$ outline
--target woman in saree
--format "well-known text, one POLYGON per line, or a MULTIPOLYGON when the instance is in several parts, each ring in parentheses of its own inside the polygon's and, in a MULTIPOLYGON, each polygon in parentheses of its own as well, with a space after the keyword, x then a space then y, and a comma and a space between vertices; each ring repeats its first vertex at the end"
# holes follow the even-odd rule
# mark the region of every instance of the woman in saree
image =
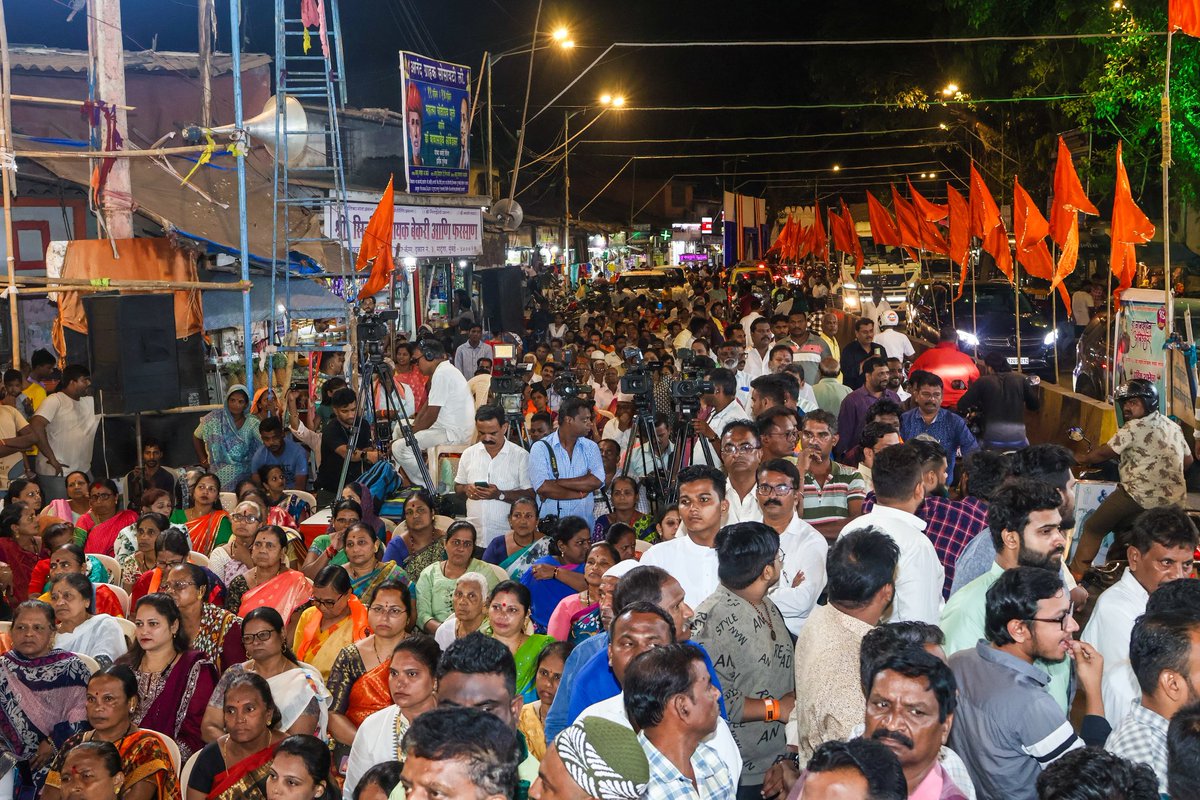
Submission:
POLYGON ((550 636, 529 632, 531 604, 530 593, 527 587, 514 581, 504 581, 495 587, 488 600, 488 621, 484 631, 505 644, 513 655, 517 668, 516 685, 517 693, 523 696, 527 703, 537 699, 535 681, 537 656, 545 646, 554 640, 550 636))
POLYGON ((287 484, 283 467, 278 464, 268 464, 259 468, 257 473, 270 510, 290 519, 293 526, 312 515, 313 507, 299 496, 286 492, 287 484))
POLYGON ((385 550, 384 560, 399 564, 409 576, 418 576, 428 567, 447 557, 444 542, 446 532, 435 527, 435 502, 433 496, 425 489, 419 489, 408 498, 404 506, 404 522, 396 528, 385 550))
MULTIPOLYGON (((173 496, 164 490, 156 488, 151 488, 144 491, 140 499, 138 507, 141 515, 153 512, 162 515, 168 525, 170 517, 174 512, 173 496)), ((114 545, 114 556, 120 563, 139 550, 137 535, 137 520, 132 524, 128 526, 120 532, 114 545)))
POLYGON ((190 648, 179 611, 173 600, 167 594, 151 593, 139 599, 133 612, 137 635, 129 652, 118 661, 133 668, 138 684, 140 700, 132 718, 135 725, 164 734, 175 740, 184 761, 204 745, 201 733, 204 711, 218 678, 216 668, 202 652, 190 648))
POLYGON ((312 595, 312 582, 302 572, 288 568, 286 561, 288 538, 286 532, 278 526, 268 525, 259 529, 255 536, 252 547, 252 558, 254 565, 248 572, 233 579, 227 587, 225 609, 245 619, 252 610, 265 606, 275 609, 287 625, 295 610, 309 601, 312 595))
POLYGON ((275 391, 268 387, 256 389, 250 412, 260 422, 269 417, 279 417, 281 412, 275 391))
POLYGON ((51 580, 47 581, 47 590, 37 598, 47 603, 51 601, 51 590, 53 581, 66 574, 78 574, 90 582, 94 590, 95 609, 99 613, 115 617, 123 617, 123 609, 120 601, 112 589, 102 583, 97 582, 93 573, 93 565, 78 545, 72 543, 59 546, 51 555, 49 561, 49 573, 51 580))
POLYGON ((307 545, 299 531, 297 521, 281 506, 271 504, 262 488, 252 480, 240 481, 235 492, 238 503, 248 500, 257 502, 263 511, 265 524, 281 526, 289 536, 288 557, 288 565, 296 569, 305 562, 307 554, 307 545))
POLYGON ((266 800, 337 800, 341 795, 331 781, 331 758, 327 744, 312 736, 296 735, 287 738, 279 745, 269 768, 266 789, 266 800))
POLYGON ((287 736, 280 729, 281 713, 276 703, 276 695, 265 678, 254 672, 240 671, 230 676, 222 695, 219 711, 221 733, 201 750, 188 779, 187 800, 266 800, 265 783, 276 748, 287 736))
POLYGON ((425 407, 428 395, 427 380, 413 360, 413 354, 416 348, 415 343, 402 343, 396 346, 395 355, 395 367, 394 374, 395 380, 408 386, 413 396, 414 408, 408 410, 411 416, 425 407))
POLYGON ((84 546, 85 552, 113 556, 115 543, 120 532, 136 521, 138 517, 137 512, 129 509, 118 510, 119 493, 115 482, 109 479, 101 479, 91 483, 89 490, 90 510, 79 518, 76 526, 87 533, 87 538, 84 546))
MULTIPOLYGON (((91 481, 87 473, 82 471, 71 471, 65 478, 67 497, 54 499, 39 511, 42 515, 58 517, 73 524, 77 523, 80 518, 90 510, 89 488, 91 481)), ((10 485, 10 497, 14 496, 10 485)), ((41 495, 39 489, 39 503, 41 495)))
POLYGON ((446 536, 446 560, 434 563, 425 568, 418 579, 416 590, 418 626, 430 635, 435 634, 440 624, 452 614, 452 597, 458 578, 468 572, 477 572, 484 575, 488 581, 489 589, 497 583, 495 572, 485 563, 473 557, 477 536, 476 527, 464 520, 459 520, 449 526, 446 536))
POLYGON ((252 548, 255 535, 265 521, 263 508, 256 500, 250 499, 238 503, 229 518, 233 534, 227 542, 213 549, 209 556, 209 568, 228 586, 235 578, 248 572, 253 567, 252 548))
POLYGON ((55 631, 54 611, 49 605, 37 600, 27 600, 14 608, 11 632, 12 649, 0 655, 0 749, 14 755, 19 762, 18 788, 34 794, 40 791, 51 757, 70 736, 77 732, 85 718, 85 693, 90 672, 80 659, 71 653, 52 648, 55 631))
POLYGON ((210 590, 210 573, 200 566, 189 563, 179 563, 168 568, 161 583, 161 590, 172 598, 179 609, 184 628, 193 649, 201 651, 216 667, 219 673, 223 673, 233 665, 242 663, 246 658, 242 637, 241 620, 224 609, 205 600, 210 590))
POLYGON ((85 742, 110 743, 115 746, 124 765, 122 783, 117 787, 122 800, 180 800, 180 789, 178 776, 169 752, 160 735, 137 727, 131 717, 139 702, 137 679, 127 665, 112 665, 92 674, 86 689, 86 715, 90 730, 76 734, 67 740, 51 763, 41 800, 59 800, 63 795, 63 773, 70 775, 65 763, 68 755, 76 747, 85 742))
POLYGON ((224 407, 203 416, 193 434, 193 442, 199 463, 211 472, 216 474, 221 482, 230 486, 249 475, 251 459, 261 443, 258 433, 259 419, 246 413, 250 398, 247 388, 242 384, 230 386, 226 394, 224 407))
POLYGON ((363 522, 350 525, 345 534, 345 548, 347 563, 343 568, 350 575, 353 594, 365 603, 370 604, 375 589, 385 581, 391 578, 397 578, 407 581, 409 577, 392 561, 381 562, 378 557, 382 548, 371 529, 363 522))
POLYGON ((362 516, 361 507, 358 502, 342 498, 336 501, 331 508, 331 520, 329 529, 326 533, 316 536, 311 542, 307 557, 302 568, 305 575, 313 578, 323 568, 330 565, 341 566, 346 563, 346 555, 344 550, 345 532, 350 525, 361 520, 362 516))
POLYGON ((538 527, 538 508, 533 498, 519 497, 512 502, 509 517, 510 530, 503 536, 494 538, 483 553, 482 560, 498 565, 507 571, 515 581, 538 559, 548 555, 549 541, 543 537, 538 527))
POLYGON ((53 581, 51 592, 51 602, 55 611, 57 627, 56 646, 61 649, 90 656, 102 665, 109 665, 128 651, 123 631, 115 618, 107 614, 96 613, 93 584, 83 575, 78 573, 64 573, 53 581))
POLYGON ((414 631, 415 614, 409 588, 402 582, 397 580, 384 582, 376 591, 372 603, 368 608, 368 625, 374 633, 339 651, 330 672, 329 689, 332 696, 329 732, 334 742, 334 764, 340 775, 344 773, 344 764, 359 726, 369 715, 391 704, 388 672, 392 653, 398 643, 414 631))
MULTIPOLYGON (((191 552, 186 531, 173 526, 160 533, 155 545, 157 557, 154 569, 144 573, 138 578, 130 595, 131 602, 135 602, 146 594, 163 591, 163 583, 167 577, 167 572, 176 565, 188 562, 191 552)), ((208 579, 209 593, 206 598, 208 602, 223 604, 226 588, 214 573, 202 567, 205 571, 208 579)))
MULTIPOLYGON (((136 548, 132 553, 119 560, 121 568, 121 585, 127 592, 131 592, 141 576, 155 568, 157 564, 157 542, 159 535, 170 527, 169 518, 158 512, 150 511, 140 515, 134 525, 136 548)), ((166 496, 162 490, 155 489, 149 491, 160 492, 166 496)))
POLYGON ((191 549, 207 556, 214 547, 224 544, 233 535, 228 515, 220 506, 221 482, 217 475, 210 473, 203 473, 196 482, 191 492, 191 505, 186 509, 175 510, 170 517, 171 523, 184 525, 190 537, 191 549))
POLYGON ((544 630, 551 615, 561 600, 570 595, 585 590, 587 585, 582 573, 590 542, 590 530, 586 520, 577 516, 569 516, 560 520, 550 542, 550 554, 534 563, 521 577, 521 583, 529 588, 532 596, 532 618, 539 630, 544 630))
POLYGON ((399 760, 402 756, 397 747, 413 719, 436 706, 436 667, 442 650, 430 637, 418 634, 402 640, 394 649, 390 659, 390 691, 392 703, 383 709, 370 715, 359 728, 350 751, 345 773, 345 786, 353 790, 372 765, 399 760))
POLYGON ((320 671, 323 679, 327 681, 335 659, 342 649, 366 637, 370 631, 366 607, 351 590, 351 579, 343 567, 327 566, 314 578, 312 605, 302 612, 297 623, 293 648, 297 658, 320 671))
POLYGON ((388 538, 387 534, 389 529, 377 514, 381 504, 366 485, 360 481, 348 483, 342 490, 342 498, 352 500, 359 504, 361 512, 361 521, 365 523, 374 531, 381 542, 387 542, 388 538))
POLYGON ((637 549, 638 536, 632 527, 623 523, 615 523, 609 527, 604 541, 615 549, 620 560, 639 560, 637 549))
POLYGON ((535 678, 534 682, 537 698, 535 702, 526 702, 522 707, 518 720, 518 729, 524 736, 531 755, 540 760, 544 757, 546 748, 545 721, 552 705, 560 684, 566 660, 572 650, 572 646, 566 642, 556 641, 545 645, 539 653, 535 663, 535 678))
POLYGON ((125 767, 120 753, 111 742, 92 741, 80 744, 67 753, 63 767, 66 776, 62 778, 61 791, 74 800, 122 800, 121 788, 125 780, 124 773, 125 767))
POLYGON ((584 591, 569 595, 560 601, 550 618, 547 628, 548 635, 557 640, 569 642, 573 645, 601 631, 599 597, 601 579, 605 572, 621 560, 615 548, 606 542, 598 542, 590 545, 584 566, 584 578, 588 587, 584 591))
POLYGON ((653 526, 654 520, 652 516, 636 510, 640 486, 635 478, 625 475, 619 475, 612 480, 609 490, 611 511, 597 518, 592 532, 592 542, 598 542, 604 540, 609 527, 614 524, 623 523, 630 526, 637 532, 649 530, 653 526))
POLYGON ((29 597, 30 585, 34 571, 42 557, 42 544, 38 534, 37 516, 34 510, 20 503, 14 503, 5 507, 0 513, 0 561, 6 566, 0 566, 0 585, 7 589, 10 597, 16 602, 23 602, 29 597))
POLYGON ((489 592, 486 578, 478 572, 467 572, 456 581, 452 597, 452 606, 453 612, 439 627, 434 635, 435 640, 444 649, 449 647, 454 641, 480 629, 486 620, 485 605, 489 592))
POLYGON ((307 733, 325 737, 329 713, 329 693, 319 673, 309 665, 300 663, 288 646, 282 618, 274 608, 262 607, 253 611, 242 620, 242 637, 248 660, 230 667, 221 678, 213 693, 204 716, 203 736, 206 741, 214 741, 229 730, 224 725, 222 714, 225 694, 232 679, 240 673, 251 672, 263 677, 270 686, 280 714, 279 729, 287 733, 307 733))

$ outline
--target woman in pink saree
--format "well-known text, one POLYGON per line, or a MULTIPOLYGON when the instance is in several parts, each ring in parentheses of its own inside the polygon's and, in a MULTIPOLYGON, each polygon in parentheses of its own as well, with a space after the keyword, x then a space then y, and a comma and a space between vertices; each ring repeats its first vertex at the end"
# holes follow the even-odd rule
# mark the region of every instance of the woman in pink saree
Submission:
POLYGON ((109 479, 99 479, 91 483, 89 490, 90 510, 78 519, 77 527, 88 534, 84 548, 85 552, 113 556, 115 543, 120 532, 137 521, 138 513, 132 510, 118 510, 119 493, 115 482, 109 479))

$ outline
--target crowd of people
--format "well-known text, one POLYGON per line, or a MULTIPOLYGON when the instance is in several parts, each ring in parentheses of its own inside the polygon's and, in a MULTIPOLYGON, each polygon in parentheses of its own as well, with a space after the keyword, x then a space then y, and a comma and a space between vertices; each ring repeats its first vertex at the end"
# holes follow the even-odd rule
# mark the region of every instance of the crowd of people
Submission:
POLYGON ((0 797, 198 800, 321 798, 541 798, 985 800, 1200 797, 1200 584, 1192 576, 1198 529, 1184 508, 1192 448, 1144 380, 1117 392, 1124 423, 1110 441, 1077 461, 1119 461, 1120 484, 1075 533, 1076 456, 1058 444, 1028 441, 1023 415, 1040 404, 1041 388, 997 358, 980 366, 957 348, 954 330, 919 355, 878 296, 857 317, 832 309, 813 283, 758 292, 704 269, 687 300, 649 304, 594 282, 558 296, 554 314, 539 293, 527 330, 485 333, 469 312, 451 334, 399 342, 365 398, 353 388, 341 353, 314 357, 311 399, 236 386, 193 430, 197 466, 185 471, 165 467, 162 443, 146 438, 139 467, 118 481, 89 474, 97 422, 84 367, 69 365, 47 393, 55 362, 35 353, 32 372, 5 376, 0 453, 15 469, 0 516, 0 586, 8 623, 0 634, 0 797), (436 496, 419 469, 432 449, 458 451, 452 493, 436 496), (376 447, 377 420, 397 422, 389 448, 376 447))

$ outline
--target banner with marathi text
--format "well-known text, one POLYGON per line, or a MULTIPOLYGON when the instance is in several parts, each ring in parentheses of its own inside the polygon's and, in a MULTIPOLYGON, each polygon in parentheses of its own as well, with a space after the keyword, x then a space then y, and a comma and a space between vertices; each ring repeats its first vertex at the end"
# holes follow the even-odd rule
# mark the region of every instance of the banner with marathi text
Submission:
POLYGON ((471 69, 465 66, 434 60, 412 53, 402 52, 402 105, 404 117, 405 161, 408 193, 467 193, 469 186, 470 162, 469 150, 471 69))
MULTIPOLYGON (((482 223, 481 212, 478 208, 428 207, 395 205, 393 239, 396 258, 467 257, 482 255, 482 223)), ((359 249, 364 231, 375 206, 367 202, 347 201, 346 207, 349 218, 349 228, 345 228, 345 221, 339 213, 334 225, 334 209, 326 207, 325 231, 332 231, 335 238, 347 237, 353 252, 359 249)))

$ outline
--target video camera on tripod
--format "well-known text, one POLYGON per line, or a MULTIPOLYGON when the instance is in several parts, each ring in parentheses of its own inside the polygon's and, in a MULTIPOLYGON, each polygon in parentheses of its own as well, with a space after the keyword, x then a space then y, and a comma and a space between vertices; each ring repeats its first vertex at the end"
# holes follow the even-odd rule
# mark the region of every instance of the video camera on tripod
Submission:
POLYGON ((645 363, 643 354, 638 348, 628 347, 623 352, 627 372, 621 377, 620 386, 620 391, 632 396, 635 407, 640 413, 651 413, 653 408, 653 397, 654 379, 645 363))
POLYGON ((389 333, 388 323, 398 321, 399 312, 395 310, 368 312, 362 310, 361 305, 354 308, 355 315, 356 335, 358 343, 360 363, 368 362, 377 366, 384 363, 385 356, 383 344, 389 333))
POLYGON ((700 409, 700 399, 702 395, 714 393, 714 387, 712 381, 704 379, 704 366, 697 363, 696 354, 688 349, 680 353, 680 377, 670 383, 670 393, 677 418, 689 421, 696 419, 700 409))
POLYGON ((497 403, 509 418, 522 415, 524 402, 524 392, 527 385, 527 376, 534 364, 513 362, 515 351, 511 344, 497 344, 493 346, 494 362, 504 362, 494 367, 489 388, 494 395, 497 403))

